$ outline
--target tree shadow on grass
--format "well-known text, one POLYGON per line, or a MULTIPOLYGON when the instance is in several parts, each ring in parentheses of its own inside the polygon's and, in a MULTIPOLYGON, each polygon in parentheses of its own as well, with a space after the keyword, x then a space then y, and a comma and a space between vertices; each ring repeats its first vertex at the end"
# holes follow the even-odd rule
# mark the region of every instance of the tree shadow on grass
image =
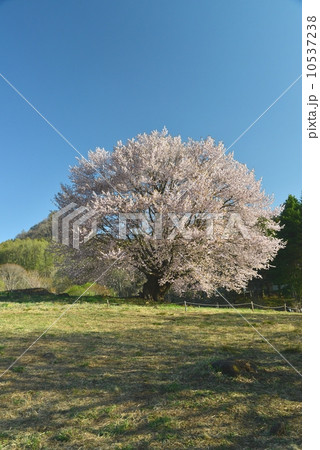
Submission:
MULTIPOLYGON (((299 422, 299 412, 296 406, 296 413, 284 409, 281 415, 272 407, 280 402, 294 405, 301 400, 301 379, 266 343, 246 344, 235 342, 233 346, 222 341, 209 343, 182 332, 180 326, 170 330, 167 317, 159 327, 152 322, 136 329, 127 329, 120 332, 50 333, 35 345, 0 381, 0 388, 5 397, 2 407, 2 414, 12 408, 12 415, 3 414, 2 426, 3 430, 57 430, 65 426, 77 427, 77 418, 89 416, 95 410, 102 410, 86 427, 94 435, 126 441, 136 436, 146 435, 135 448, 147 448, 153 440, 183 439, 191 441, 209 433, 211 441, 217 433, 217 441, 212 443, 212 448, 266 448, 278 445, 288 448, 293 441, 299 446, 299 437, 290 424, 299 422), (217 359, 230 357, 253 359, 257 366, 257 373, 234 378, 213 371, 209 363, 217 359), (104 411, 111 405, 121 409, 123 415, 137 414, 136 423, 127 426, 119 418, 110 424, 110 416, 104 411), (270 435, 271 426, 278 421, 284 421, 288 424, 285 433, 281 436, 270 435), (213 431, 208 432, 208 416, 212 422, 213 431), (236 409, 240 401, 245 408, 237 413, 236 409)), ((1 364, 2 369, 6 368, 36 336, 30 333, 23 346, 20 339, 8 337, 4 339, 6 345, 1 364)), ((228 315, 228 324, 225 317, 214 317, 216 326, 236 326, 228 315)), ((300 368, 300 353, 286 354, 292 364, 300 368)), ((207 319, 193 317, 192 325, 197 326, 204 323, 207 319)), ((280 338, 275 332, 274 340, 280 338)), ((187 318, 183 323, 188 323, 191 318, 187 318)))

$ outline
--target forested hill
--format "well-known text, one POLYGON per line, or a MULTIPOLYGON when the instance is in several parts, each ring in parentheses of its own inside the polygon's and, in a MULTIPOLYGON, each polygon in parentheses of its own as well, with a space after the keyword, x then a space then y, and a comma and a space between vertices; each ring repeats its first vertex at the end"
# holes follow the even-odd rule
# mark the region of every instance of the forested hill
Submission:
POLYGON ((50 213, 49 213, 48 217, 43 220, 37 224, 33 226, 27 231, 23 231, 16 236, 16 239, 28 239, 26 238, 35 239, 44 239, 48 241, 50 241, 52 236, 52 216, 53 212, 52 212, 50 213))

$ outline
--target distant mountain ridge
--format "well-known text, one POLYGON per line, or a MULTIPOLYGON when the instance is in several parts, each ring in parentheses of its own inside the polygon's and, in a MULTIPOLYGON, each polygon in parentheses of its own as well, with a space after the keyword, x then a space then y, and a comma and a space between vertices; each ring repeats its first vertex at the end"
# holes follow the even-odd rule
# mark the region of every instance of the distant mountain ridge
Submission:
POLYGON ((46 218, 33 226, 27 231, 23 231, 16 236, 15 239, 28 239, 26 238, 35 239, 44 239, 50 241, 51 241, 52 235, 52 216, 54 212, 50 212, 47 218, 46 218))

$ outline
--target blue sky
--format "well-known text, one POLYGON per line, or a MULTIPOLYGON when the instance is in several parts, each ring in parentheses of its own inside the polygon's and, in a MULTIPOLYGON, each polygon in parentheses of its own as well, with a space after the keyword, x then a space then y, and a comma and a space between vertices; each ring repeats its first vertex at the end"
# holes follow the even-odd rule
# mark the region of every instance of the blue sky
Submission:
MULTIPOLYGON (((301 74, 301 2, 296 0, 66 0, 0 0, 0 72, 83 154, 99 146, 111 149, 118 139, 125 140, 139 133, 167 127, 170 133, 196 139, 210 135, 228 146, 301 74)), ((23 229, 27 229, 44 218, 54 207, 53 198, 61 183, 67 181, 69 166, 75 164, 77 155, 0 77, 0 124, 1 177, 0 198, 1 209, 0 228, 0 241, 12 238, 23 229)), ((233 147, 236 159, 255 169, 258 178, 262 177, 266 192, 275 195, 275 204, 281 204, 289 194, 301 196, 301 79, 233 147)))

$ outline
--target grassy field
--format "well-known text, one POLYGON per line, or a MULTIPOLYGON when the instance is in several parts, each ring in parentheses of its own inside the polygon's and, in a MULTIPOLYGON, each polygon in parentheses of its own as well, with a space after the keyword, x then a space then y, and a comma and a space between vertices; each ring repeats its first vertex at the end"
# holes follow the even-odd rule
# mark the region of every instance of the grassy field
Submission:
MULTIPOLYGON (((187 313, 182 306, 165 305, 156 307, 122 303, 108 308, 105 303, 92 303, 84 301, 76 305, 8 372, 0 380, 0 449, 7 449, 238 449, 296 449, 301 447, 301 378, 234 311, 189 307, 187 313), (257 366, 257 373, 231 377, 215 371, 210 366, 211 361, 229 357, 250 358, 257 366)), ((0 367, 2 371, 59 315, 67 304, 61 301, 23 302, 1 301, 0 306, 0 367)), ((301 370, 301 314, 241 310, 247 319, 278 348, 295 367, 301 370)))

